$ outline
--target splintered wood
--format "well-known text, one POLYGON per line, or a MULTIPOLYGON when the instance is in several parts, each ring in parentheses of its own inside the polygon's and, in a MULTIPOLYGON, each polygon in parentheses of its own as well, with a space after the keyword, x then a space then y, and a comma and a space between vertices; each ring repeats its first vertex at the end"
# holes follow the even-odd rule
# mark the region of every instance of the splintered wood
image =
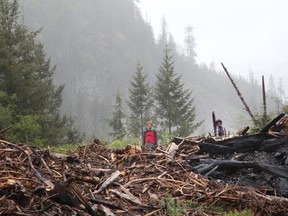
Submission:
MULTIPOLYGON (((288 198, 277 195, 275 191, 267 193, 267 187, 262 187, 241 186, 238 181, 234 182, 229 178, 229 174, 219 172, 227 167, 243 166, 247 169, 257 168, 257 172, 274 170, 271 176, 278 175, 285 179, 287 175, 285 168, 274 169, 259 162, 244 162, 243 158, 250 158, 248 154, 235 154, 235 148, 243 148, 251 150, 251 146, 240 145, 238 139, 230 142, 228 147, 210 139, 203 140, 195 138, 177 139, 167 147, 161 146, 154 152, 144 152, 129 145, 124 149, 110 149, 99 143, 95 143, 82 147, 68 155, 57 156, 52 154, 49 150, 42 150, 23 144, 14 144, 0 139, 0 215, 7 215, 132 215, 167 215, 171 214, 168 203, 173 201, 175 205, 185 204, 186 215, 223 215, 223 212, 217 212, 215 207, 220 206, 227 211, 231 209, 251 209, 255 215, 287 215, 288 198), (212 154, 209 147, 214 144, 215 151, 226 154, 222 161, 215 155, 210 159, 212 154), (222 177, 222 179, 210 178, 214 175, 222 177), (227 181, 222 180, 228 177, 227 181)), ((263 139, 258 137, 245 137, 252 144, 260 142, 265 144, 264 148, 269 148, 282 145, 282 141, 275 141, 263 139)), ((240 174, 244 175, 255 175, 251 171, 240 174)))

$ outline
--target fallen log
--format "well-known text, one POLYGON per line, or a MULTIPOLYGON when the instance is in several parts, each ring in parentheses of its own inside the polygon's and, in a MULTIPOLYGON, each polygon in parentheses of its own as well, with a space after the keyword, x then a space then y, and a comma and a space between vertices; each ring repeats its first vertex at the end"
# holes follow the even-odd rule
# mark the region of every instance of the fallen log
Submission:
POLYGON ((120 209, 124 211, 128 211, 122 206, 117 204, 106 200, 102 198, 103 199, 97 198, 94 197, 93 199, 88 199, 89 202, 97 204, 101 204, 110 208, 115 209, 120 209))
POLYGON ((261 168, 262 170, 263 171, 274 176, 280 177, 288 179, 288 166, 285 167, 281 166, 275 166, 267 164, 261 163, 262 164, 258 163, 260 164, 257 163, 257 168, 261 168))
POLYGON ((288 179, 288 167, 276 166, 271 165, 262 163, 258 163, 253 161, 245 161, 229 160, 225 160, 205 159, 199 159, 199 163, 202 164, 207 164, 207 166, 197 169, 197 173, 204 174, 208 172, 213 169, 217 166, 217 169, 221 169, 235 171, 238 169, 248 168, 261 169, 262 171, 272 175, 276 177, 280 177, 288 179))
POLYGON ((233 153, 234 151, 232 147, 227 145, 223 146, 225 145, 210 143, 202 142, 204 143, 200 143, 197 145, 201 148, 200 149, 198 153, 200 154, 204 153, 208 153, 213 155, 214 154, 226 154, 233 153))
POLYGON ((134 195, 120 192, 114 189, 109 189, 110 192, 114 193, 119 196, 119 197, 127 200, 132 202, 133 203, 138 205, 143 206, 143 203, 136 197, 134 195))
POLYGON ((100 193, 102 191, 117 178, 120 176, 121 172, 119 170, 115 170, 117 171, 113 172, 109 178, 105 180, 98 190, 94 191, 94 193, 100 193))
MULTIPOLYGON (((254 134, 256 135, 250 135, 232 138, 230 139, 218 141, 217 143, 207 143, 205 142, 201 143, 197 143, 200 148, 200 153, 206 152, 212 154, 219 154, 223 155, 233 153, 235 152, 240 153, 244 153, 256 151, 268 151, 275 147, 279 146, 284 145, 286 144, 288 140, 288 136, 277 138, 276 138, 272 136, 259 134, 254 134)), ((193 144, 196 145, 196 143, 193 144)))
POLYGON ((279 115, 271 121, 265 126, 260 130, 260 133, 266 134, 272 126, 276 126, 275 125, 279 120, 285 116, 285 114, 283 113, 279 115))
POLYGON ((266 140, 265 139, 262 143, 259 150, 262 151, 270 151, 274 149, 287 144, 288 142, 288 136, 283 136, 285 137, 275 138, 266 140))

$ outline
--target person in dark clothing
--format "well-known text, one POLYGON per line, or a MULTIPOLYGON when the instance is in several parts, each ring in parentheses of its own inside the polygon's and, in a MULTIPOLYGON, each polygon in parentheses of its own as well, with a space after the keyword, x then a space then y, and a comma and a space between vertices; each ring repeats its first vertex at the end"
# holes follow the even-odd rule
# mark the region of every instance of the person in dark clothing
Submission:
POLYGON ((144 150, 154 150, 156 149, 158 145, 157 140, 157 134, 156 130, 152 129, 153 125, 152 121, 149 121, 147 124, 147 128, 143 135, 143 146, 144 150))
POLYGON ((218 137, 222 137, 226 136, 226 130, 222 125, 222 120, 218 119, 217 121, 216 119, 216 136, 218 137))

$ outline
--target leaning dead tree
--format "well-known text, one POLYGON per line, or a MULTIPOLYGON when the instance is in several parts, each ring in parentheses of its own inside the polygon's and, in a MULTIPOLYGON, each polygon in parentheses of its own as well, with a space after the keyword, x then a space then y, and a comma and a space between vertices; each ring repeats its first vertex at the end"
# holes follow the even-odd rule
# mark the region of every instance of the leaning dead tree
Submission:
POLYGON ((245 109, 249 114, 252 120, 255 125, 257 124, 257 121, 251 111, 249 107, 245 101, 241 93, 236 85, 236 84, 233 80, 229 73, 225 67, 223 63, 221 63, 222 66, 224 70, 231 82, 233 86, 237 92, 238 95, 245 107, 245 109))

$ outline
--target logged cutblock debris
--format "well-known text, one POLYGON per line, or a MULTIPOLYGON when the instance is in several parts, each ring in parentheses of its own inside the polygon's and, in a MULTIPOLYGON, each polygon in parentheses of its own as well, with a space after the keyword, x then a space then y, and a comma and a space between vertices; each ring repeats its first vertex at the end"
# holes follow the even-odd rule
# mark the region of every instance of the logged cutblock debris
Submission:
POLYGON ((160 146, 153 152, 143 152, 140 148, 128 145, 125 149, 116 149, 108 148, 96 139, 92 144, 80 147, 75 151, 65 155, 56 155, 47 150, 42 150, 25 144, 13 143, 0 139, 0 215, 132 215, 169 215, 171 210, 171 201, 176 206, 186 202, 184 215, 223 215, 223 212, 217 211, 215 207, 220 206, 226 211, 234 209, 251 209, 255 215, 287 215, 288 198, 288 131, 287 116, 282 116, 279 120, 269 125, 256 135, 246 135, 218 140, 213 137, 205 138, 198 137, 176 138, 167 146, 160 146))

